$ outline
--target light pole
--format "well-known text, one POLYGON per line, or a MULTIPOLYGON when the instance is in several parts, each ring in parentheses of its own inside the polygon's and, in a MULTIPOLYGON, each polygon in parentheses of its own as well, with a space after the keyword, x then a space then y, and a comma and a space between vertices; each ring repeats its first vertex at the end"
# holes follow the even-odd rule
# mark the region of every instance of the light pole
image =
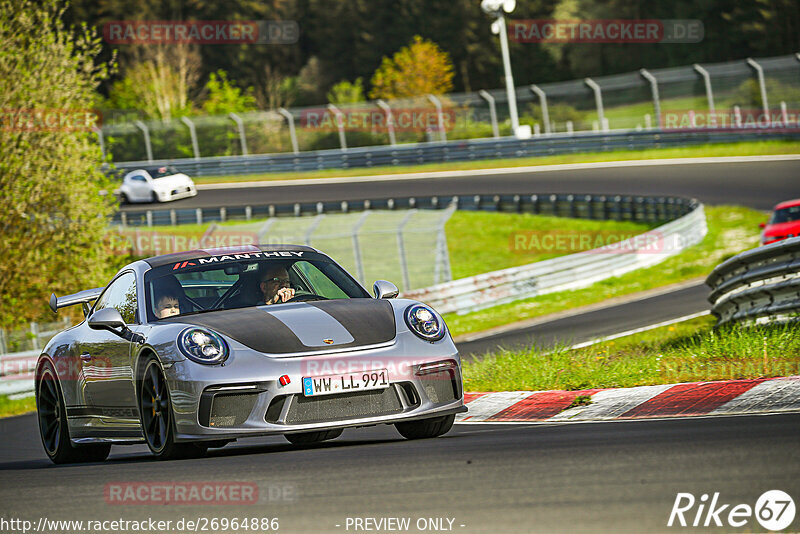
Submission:
POLYGON ((499 34, 503 61, 511 124, 514 135, 518 137, 530 137, 530 126, 520 129, 518 116, 515 90, 511 68, 506 25, 505 20, 504 13, 511 13, 515 8, 516 4, 516 0, 482 0, 481 7, 484 12, 496 18, 491 26, 493 34, 499 34))

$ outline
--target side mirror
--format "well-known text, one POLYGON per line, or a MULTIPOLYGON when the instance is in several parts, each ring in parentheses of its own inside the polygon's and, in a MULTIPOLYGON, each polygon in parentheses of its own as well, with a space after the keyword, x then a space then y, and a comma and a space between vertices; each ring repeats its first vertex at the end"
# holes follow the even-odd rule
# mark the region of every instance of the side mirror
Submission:
POLYGON ((144 343, 145 339, 143 335, 133 332, 128 328, 119 311, 114 308, 104 308, 94 313, 88 320, 88 326, 93 329, 100 330, 107 330, 129 341, 139 343, 144 343))
POLYGON ((98 330, 103 329, 108 330, 119 329, 126 330, 126 325, 119 311, 114 308, 104 308, 94 313, 88 320, 88 325, 90 328, 98 330))
POLYGON ((764 222, 760 223, 759 224, 759 228, 764 229, 766 227, 766 223, 764 222))
POLYGON ((374 283, 373 287, 373 291, 376 299, 388 299, 397 297, 399 291, 397 287, 392 283, 388 281, 383 280, 379 280, 374 283))

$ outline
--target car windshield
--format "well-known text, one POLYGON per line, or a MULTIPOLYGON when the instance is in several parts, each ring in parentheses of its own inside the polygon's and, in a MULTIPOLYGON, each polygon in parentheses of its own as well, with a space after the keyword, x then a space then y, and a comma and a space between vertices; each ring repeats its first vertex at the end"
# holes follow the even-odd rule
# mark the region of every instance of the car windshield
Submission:
POLYGON ((771 224, 777 224, 796 221, 800 220, 800 205, 796 206, 792 206, 787 208, 776 210, 773 215, 771 222, 771 224))
POLYGON ((150 174, 152 178, 156 179, 174 175, 180 172, 173 166, 169 165, 149 170, 149 174, 150 174))
POLYGON ((306 253, 303 259, 282 258, 278 259, 229 261, 200 264, 199 258, 159 267, 148 272, 145 278, 147 310, 150 321, 176 316, 219 310, 265 305, 279 305, 290 302, 356 298, 371 298, 341 267, 323 255, 306 253))

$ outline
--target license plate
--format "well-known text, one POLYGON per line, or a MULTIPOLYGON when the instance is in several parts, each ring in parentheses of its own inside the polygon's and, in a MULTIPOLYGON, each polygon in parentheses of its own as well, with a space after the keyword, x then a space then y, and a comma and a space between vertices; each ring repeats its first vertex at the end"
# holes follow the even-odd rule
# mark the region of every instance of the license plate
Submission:
POLYGON ((335 375, 315 377, 303 377, 303 390, 304 396, 315 396, 344 393, 354 391, 361 391, 383 389, 389 387, 388 373, 386 369, 375 370, 335 375))

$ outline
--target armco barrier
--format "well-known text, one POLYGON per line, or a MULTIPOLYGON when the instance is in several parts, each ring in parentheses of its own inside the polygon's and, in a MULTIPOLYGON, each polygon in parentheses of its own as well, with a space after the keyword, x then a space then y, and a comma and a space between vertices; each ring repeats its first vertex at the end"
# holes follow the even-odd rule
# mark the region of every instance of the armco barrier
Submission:
POLYGON ((354 168, 507 158, 513 158, 600 151, 626 150, 683 146, 699 144, 778 139, 800 139, 800 131, 796 128, 786 129, 741 129, 729 130, 707 129, 672 131, 642 131, 628 130, 600 133, 555 134, 520 140, 514 137, 460 140, 389 146, 376 146, 303 152, 239 156, 228 156, 147 161, 115 162, 116 167, 124 171, 168 165, 173 165, 180 171, 194 177, 236 175, 260 173, 354 168))
POLYGON ((733 322, 758 323, 795 320, 800 316, 800 237, 795 237, 744 252, 727 260, 715 268, 707 278, 706 284, 713 289, 708 299, 712 305, 711 311, 717 318, 720 325, 733 322))
POLYGON ((694 201, 680 197, 668 197, 616 195, 546 194, 527 195, 475 195, 455 196, 449 195, 400 197, 332 202, 313 202, 213 208, 179 209, 167 209, 117 212, 111 222, 125 226, 199 224, 232 220, 248 220, 281 216, 295 217, 328 213, 345 213, 372 210, 429 209, 445 209, 454 202, 459 210, 518 212, 566 217, 602 220, 647 221, 652 222, 673 220, 686 214, 694 208, 694 201))
POLYGON ((602 280, 656 264, 692 245, 699 243, 706 234, 707 229, 703 206, 694 200, 690 201, 691 211, 679 218, 648 232, 659 245, 653 248, 651 240, 633 238, 619 243, 613 248, 596 249, 538 262, 523 266, 496 271, 412 291, 405 292, 400 296, 421 300, 431 305, 441 313, 464 313, 548 293, 585 287, 602 280))
POLYGON ((41 350, 29 350, 29 351, 0 355, 0 395, 7 395, 23 397, 33 393, 33 375, 40 351, 41 350))

